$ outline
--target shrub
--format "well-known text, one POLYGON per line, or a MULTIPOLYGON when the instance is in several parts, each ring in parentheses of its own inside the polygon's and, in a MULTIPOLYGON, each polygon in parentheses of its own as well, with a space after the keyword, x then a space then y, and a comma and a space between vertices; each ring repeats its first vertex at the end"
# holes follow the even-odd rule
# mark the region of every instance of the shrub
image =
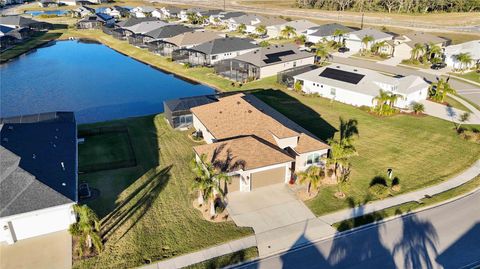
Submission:
POLYGON ((370 186, 369 189, 370 194, 371 194, 377 198, 383 198, 387 197, 390 193, 388 188, 387 186, 380 183, 377 183, 370 186))
POLYGON ((397 192, 401 190, 400 179, 397 177, 396 177, 392 180, 391 187, 392 191, 397 192))
POLYGON ((420 114, 424 112, 425 108, 423 104, 417 102, 413 102, 411 105, 411 108, 415 114, 420 114))
POLYGON ((266 47, 270 46, 270 43, 268 41, 264 40, 260 42, 259 45, 261 47, 266 47))

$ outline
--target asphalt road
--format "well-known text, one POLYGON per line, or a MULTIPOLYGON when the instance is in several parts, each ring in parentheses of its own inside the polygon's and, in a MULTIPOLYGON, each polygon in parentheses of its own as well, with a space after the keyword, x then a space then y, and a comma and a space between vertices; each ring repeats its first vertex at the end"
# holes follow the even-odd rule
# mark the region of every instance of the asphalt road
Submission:
POLYGON ((297 269, 308 268, 328 269, 333 268, 365 268, 369 269, 378 268, 474 268, 480 264, 480 190, 473 194, 450 203, 417 213, 409 215, 345 234, 340 234, 330 239, 324 240, 299 249, 262 259, 257 262, 241 266, 237 268, 253 269, 260 268, 293 268, 297 269))
MULTIPOLYGON (((377 63, 372 61, 350 58, 345 58, 334 56, 329 60, 335 63, 347 64, 349 65, 361 67, 379 71, 396 74, 404 76, 409 75, 417 75, 423 77, 427 81, 436 81, 438 76, 434 74, 428 73, 415 69, 398 66, 391 66, 377 63)), ((452 87, 457 90, 457 93, 470 100, 480 106, 480 88, 468 83, 452 78, 448 81, 452 87)))

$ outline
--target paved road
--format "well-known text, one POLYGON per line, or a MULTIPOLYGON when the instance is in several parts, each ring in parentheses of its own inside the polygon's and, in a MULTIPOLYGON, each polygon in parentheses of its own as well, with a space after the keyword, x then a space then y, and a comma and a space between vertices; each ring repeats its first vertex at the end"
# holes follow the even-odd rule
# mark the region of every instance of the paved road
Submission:
MULTIPOLYGON (((398 66, 392 66, 378 63, 371 61, 358 59, 348 58, 333 56, 331 62, 351 65, 370 69, 384 72, 396 74, 404 76, 409 75, 417 75, 422 77, 428 81, 436 81, 438 75, 415 69, 398 66)), ((457 90, 458 94, 459 94, 480 106, 480 88, 468 83, 452 78, 448 81, 452 87, 457 90)))
POLYGON ((321 241, 309 246, 271 257, 262 259, 257 262, 237 267, 250 269, 259 268, 317 268, 321 269, 340 268, 474 268, 474 264, 480 266, 480 208, 480 190, 473 194, 450 203, 421 212, 392 220, 349 233, 338 235, 330 239, 321 241))

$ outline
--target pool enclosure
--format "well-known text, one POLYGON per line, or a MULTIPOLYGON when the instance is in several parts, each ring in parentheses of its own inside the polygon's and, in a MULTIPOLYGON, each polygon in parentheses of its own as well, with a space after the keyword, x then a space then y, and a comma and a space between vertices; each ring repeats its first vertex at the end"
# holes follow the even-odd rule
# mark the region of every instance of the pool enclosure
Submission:
POLYGON ((294 76, 319 68, 319 66, 315 65, 307 65, 305 66, 301 66, 288 69, 277 73, 277 83, 284 85, 288 87, 293 87, 294 85, 294 76))
POLYGON ((210 65, 210 57, 204 53, 199 51, 194 50, 184 48, 186 49, 179 49, 172 51, 172 60, 181 63, 189 64, 192 66, 206 66, 210 65))
POLYGON ((254 65, 246 62, 234 59, 223 60, 218 62, 214 65, 214 69, 216 73, 228 79, 243 83, 259 79, 260 77, 260 67, 254 65))

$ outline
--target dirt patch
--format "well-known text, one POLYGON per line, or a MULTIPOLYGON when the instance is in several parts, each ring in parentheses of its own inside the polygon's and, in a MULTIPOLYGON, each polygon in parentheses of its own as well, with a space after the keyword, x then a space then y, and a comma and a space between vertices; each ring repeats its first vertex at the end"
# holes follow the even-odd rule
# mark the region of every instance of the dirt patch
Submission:
POLYGON ((201 214, 205 220, 216 223, 224 222, 228 221, 232 221, 231 217, 229 216, 228 211, 224 208, 221 212, 217 212, 217 213, 213 218, 210 214, 210 205, 209 203, 205 203, 201 205, 199 205, 197 199, 194 199, 192 203, 194 208, 200 211, 201 214))

